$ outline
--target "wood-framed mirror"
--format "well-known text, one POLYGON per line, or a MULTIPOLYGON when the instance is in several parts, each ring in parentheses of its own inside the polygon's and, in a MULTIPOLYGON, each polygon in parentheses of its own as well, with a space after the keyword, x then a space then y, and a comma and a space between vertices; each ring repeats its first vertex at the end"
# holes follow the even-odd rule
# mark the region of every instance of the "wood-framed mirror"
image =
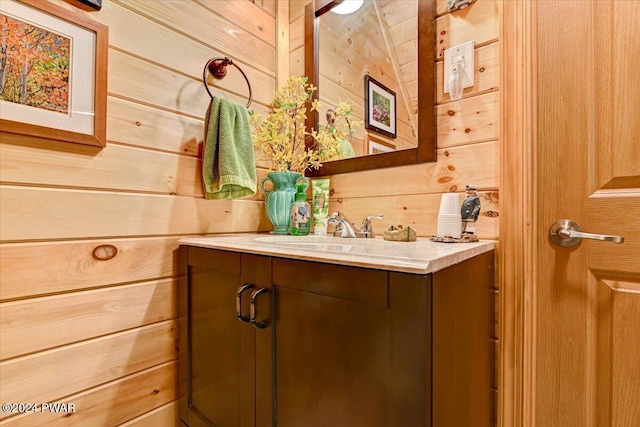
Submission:
POLYGON ((325 118, 326 109, 335 107, 340 99, 353 105, 355 119, 362 122, 353 140, 355 157, 326 162, 317 170, 307 171, 308 176, 320 176, 436 161, 435 67, 436 49, 435 19, 436 15, 435 0, 366 0, 361 10, 351 15, 338 15, 331 12, 334 7, 341 4, 344 0, 313 0, 305 7, 305 74, 313 85, 319 89, 313 95, 323 103, 321 110, 307 114, 306 130, 316 129, 326 123, 325 118), (393 128, 397 136, 393 138, 365 127, 366 102, 365 89, 371 80, 381 85, 383 94, 393 94, 396 105, 393 120, 393 128), (395 44, 403 44, 403 54, 391 53, 388 58, 365 62, 377 49, 392 52, 395 44), (405 32, 410 29, 410 40, 395 42, 393 24, 405 32), (326 51, 341 54, 342 58, 327 60, 326 51), (367 31, 376 25, 375 38, 361 29, 366 24, 367 31), (417 22, 399 23, 410 14, 417 22), (323 16, 331 19, 328 30, 324 28, 323 16), (365 33, 364 41, 356 41, 357 33, 365 33), (362 54, 355 50, 359 42, 366 53, 362 54), (415 55, 415 59, 406 59, 411 52, 415 55), (323 95, 323 85, 328 96, 323 95), (413 81, 409 78, 405 75, 413 75, 413 81))

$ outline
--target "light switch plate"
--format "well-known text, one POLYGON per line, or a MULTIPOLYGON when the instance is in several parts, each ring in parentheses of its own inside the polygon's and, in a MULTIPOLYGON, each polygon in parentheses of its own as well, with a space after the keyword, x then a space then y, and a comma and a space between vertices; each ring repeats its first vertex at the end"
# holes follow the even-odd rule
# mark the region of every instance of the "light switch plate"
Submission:
POLYGON ((444 93, 449 93, 449 79, 452 61, 453 58, 459 55, 464 55, 464 71, 465 69, 463 84, 463 88, 472 87, 474 84, 474 76, 475 72, 474 67, 474 40, 455 46, 445 50, 444 55, 444 93))

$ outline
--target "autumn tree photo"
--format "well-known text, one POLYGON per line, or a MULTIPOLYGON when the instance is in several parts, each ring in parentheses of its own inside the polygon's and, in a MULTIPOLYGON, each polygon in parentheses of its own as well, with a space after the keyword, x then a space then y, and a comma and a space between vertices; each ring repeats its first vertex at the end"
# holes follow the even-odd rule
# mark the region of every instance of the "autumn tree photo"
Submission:
POLYGON ((69 107, 69 80, 71 39, 6 15, 0 13, 0 99, 11 102, 62 113, 68 113, 69 107))

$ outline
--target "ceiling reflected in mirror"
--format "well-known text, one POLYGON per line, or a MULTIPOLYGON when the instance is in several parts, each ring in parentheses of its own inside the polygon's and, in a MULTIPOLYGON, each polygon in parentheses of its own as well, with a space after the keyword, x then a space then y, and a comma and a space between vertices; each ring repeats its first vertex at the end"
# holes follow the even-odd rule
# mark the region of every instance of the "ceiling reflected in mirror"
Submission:
MULTIPOLYGON (((318 70, 319 74, 319 98, 323 106, 319 115, 321 125, 327 109, 334 108, 341 101, 348 101, 353 108, 354 118, 362 124, 355 128, 351 142, 356 156, 360 156, 417 147, 417 132, 418 0, 367 0, 357 11, 347 14, 324 13, 318 20, 319 48, 318 70), (367 84, 366 75, 372 80, 373 84, 367 84)), ((343 2, 331 10, 347 5, 352 2, 343 2)))
POLYGON ((336 14, 349 14, 354 12, 358 10, 363 4, 365 0, 344 0, 343 2, 333 7, 330 11, 336 14))
POLYGON ((318 89, 316 94, 322 105, 320 110, 308 116, 307 129, 326 126, 327 111, 335 108, 342 100, 352 105, 354 118, 362 124, 355 128, 351 140, 354 156, 346 159, 326 162, 320 170, 309 175, 323 175, 435 161, 435 5, 433 0, 365 0, 357 11, 343 15, 331 13, 333 8, 348 3, 337 0, 315 0, 305 9, 305 73, 318 89))

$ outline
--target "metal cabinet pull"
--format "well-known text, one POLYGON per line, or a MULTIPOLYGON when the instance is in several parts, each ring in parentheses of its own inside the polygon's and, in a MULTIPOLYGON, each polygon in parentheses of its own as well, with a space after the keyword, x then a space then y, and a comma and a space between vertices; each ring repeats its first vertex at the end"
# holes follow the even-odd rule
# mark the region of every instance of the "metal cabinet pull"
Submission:
POLYGON ((256 307, 256 300, 258 296, 269 291, 265 288, 260 288, 252 293, 250 299, 250 321, 253 326, 258 329, 263 329, 268 327, 268 322, 264 322, 258 321, 256 319, 257 312, 256 307))
POLYGON ((561 246, 566 247, 574 246, 580 242, 582 238, 611 242, 618 244, 624 243, 624 238, 623 236, 596 234, 583 232, 581 226, 574 221, 566 219, 558 221, 551 226, 549 233, 551 241, 561 246))
POLYGON ((250 317, 242 314, 242 293, 254 287, 253 283, 246 283, 238 288, 236 295, 236 315, 239 320, 243 322, 250 322, 250 317))

